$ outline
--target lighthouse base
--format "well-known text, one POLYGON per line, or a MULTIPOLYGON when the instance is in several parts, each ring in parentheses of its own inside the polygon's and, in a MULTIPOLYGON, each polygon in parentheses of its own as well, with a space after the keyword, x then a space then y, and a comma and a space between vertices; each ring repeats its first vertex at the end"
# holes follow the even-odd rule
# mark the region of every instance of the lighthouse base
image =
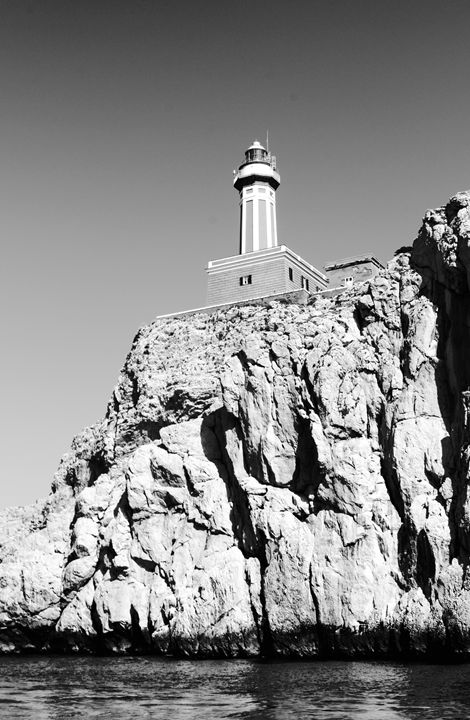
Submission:
POLYGON ((312 293, 327 289, 328 283, 327 277, 296 254, 285 245, 275 247, 222 259, 210 261, 207 268, 208 281, 207 304, 214 305, 233 303, 301 290, 312 293))

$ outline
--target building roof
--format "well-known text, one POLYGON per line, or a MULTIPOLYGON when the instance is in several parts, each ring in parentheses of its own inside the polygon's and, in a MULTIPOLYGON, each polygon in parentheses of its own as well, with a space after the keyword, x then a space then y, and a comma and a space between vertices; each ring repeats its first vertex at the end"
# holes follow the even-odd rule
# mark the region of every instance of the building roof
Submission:
POLYGON ((277 245, 272 247, 228 257, 209 261, 207 271, 209 273, 217 272, 225 269, 230 266, 240 266, 256 263, 262 263, 274 258, 284 255, 292 262, 300 267, 304 267, 321 282, 327 283, 327 277, 316 268, 294 252, 288 247, 284 245, 277 245))
POLYGON ((248 149, 248 150, 255 149, 261 149, 265 150, 264 146, 257 140, 255 140, 252 144, 248 149))
POLYGON ((382 269, 384 268, 383 264, 376 258, 371 254, 366 254, 349 257, 338 260, 325 263, 324 268, 325 271, 330 271, 336 269, 347 267, 354 265, 362 264, 368 262, 374 264, 377 268, 382 269))

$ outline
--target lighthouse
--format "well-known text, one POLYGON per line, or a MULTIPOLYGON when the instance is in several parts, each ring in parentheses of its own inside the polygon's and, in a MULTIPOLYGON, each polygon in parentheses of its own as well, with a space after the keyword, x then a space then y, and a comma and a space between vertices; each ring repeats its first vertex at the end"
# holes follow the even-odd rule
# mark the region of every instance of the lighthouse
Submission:
POLYGON ((276 159, 256 139, 245 153, 245 159, 236 172, 234 178, 234 187, 239 192, 240 216, 240 255, 277 246, 276 191, 280 184, 280 176, 276 169, 276 159))
POLYGON ((209 306, 265 300, 269 298, 306 302, 310 294, 325 289, 329 283, 326 276, 285 245, 278 243, 276 208, 276 192, 280 185, 280 178, 275 157, 255 139, 245 152, 243 161, 234 173, 233 184, 239 195, 239 246, 237 255, 209 261, 207 268, 207 302, 209 306))

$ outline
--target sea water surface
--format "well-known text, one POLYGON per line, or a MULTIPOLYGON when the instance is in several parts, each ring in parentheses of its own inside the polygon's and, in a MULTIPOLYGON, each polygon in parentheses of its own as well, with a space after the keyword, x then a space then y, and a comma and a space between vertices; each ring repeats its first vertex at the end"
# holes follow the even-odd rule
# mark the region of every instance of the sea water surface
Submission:
POLYGON ((9 719, 64 720, 92 718, 190 720, 223 720, 227 718, 282 720, 313 718, 317 720, 344 720, 358 717, 362 720, 445 719, 459 720, 470 717, 470 665, 434 665, 367 662, 265 662, 244 660, 222 661, 185 661, 153 658, 28 656, 0 658, 0 717, 9 719))

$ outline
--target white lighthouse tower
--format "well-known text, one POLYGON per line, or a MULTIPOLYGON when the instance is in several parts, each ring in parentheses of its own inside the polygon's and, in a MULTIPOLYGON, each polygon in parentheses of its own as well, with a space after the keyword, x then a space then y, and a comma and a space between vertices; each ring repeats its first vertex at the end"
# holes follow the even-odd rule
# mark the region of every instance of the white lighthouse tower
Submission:
POLYGON ((209 261, 207 268, 207 306, 254 301, 263 301, 268 297, 305 303, 310 293, 325 289, 327 285, 327 277, 285 245, 278 245, 276 213, 276 191, 280 184, 280 176, 276 168, 276 159, 256 140, 245 152, 245 160, 234 173, 233 185, 239 193, 240 221, 239 254, 209 261))
POLYGON ((275 194, 280 182, 280 176, 276 169, 276 160, 256 139, 245 153, 245 160, 235 174, 233 185, 240 195, 240 255, 277 246, 276 198, 275 194))

